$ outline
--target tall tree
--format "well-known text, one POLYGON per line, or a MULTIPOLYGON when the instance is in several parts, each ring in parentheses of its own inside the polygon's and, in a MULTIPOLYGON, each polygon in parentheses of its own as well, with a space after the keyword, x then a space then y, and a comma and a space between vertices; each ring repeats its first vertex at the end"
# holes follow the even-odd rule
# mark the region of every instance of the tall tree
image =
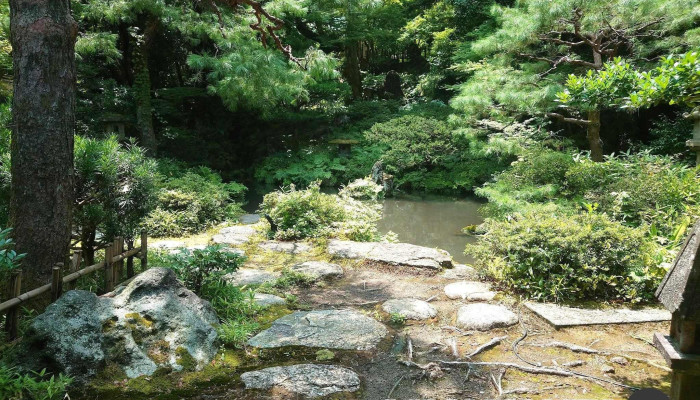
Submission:
POLYGON ((76 82, 75 75, 75 43, 78 26, 71 16, 70 0, 10 0, 10 27, 13 52, 13 87, 12 180, 11 219, 18 252, 27 253, 22 265, 30 281, 42 281, 51 274, 52 265, 67 258, 70 243, 73 196, 73 144, 76 82))

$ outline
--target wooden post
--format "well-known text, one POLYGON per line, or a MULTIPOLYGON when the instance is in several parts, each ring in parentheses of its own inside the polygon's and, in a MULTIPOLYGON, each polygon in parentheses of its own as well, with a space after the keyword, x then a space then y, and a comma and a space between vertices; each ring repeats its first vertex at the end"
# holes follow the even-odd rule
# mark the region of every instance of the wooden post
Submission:
MULTIPOLYGON (((114 286, 118 285, 121 276, 120 263, 114 261, 112 270, 113 274, 113 279, 112 279, 114 286)), ((113 252, 112 257, 116 257, 122 254, 122 250, 120 247, 120 238, 116 237, 112 243, 113 252)))
MULTIPOLYGON (((123 273, 125 262, 123 259, 119 261, 118 269, 118 273, 119 281, 120 283, 123 276, 123 273)), ((118 239, 119 243, 118 247, 120 254, 124 252, 124 239, 121 235, 118 239)))
POLYGON ((114 276, 113 271, 113 264, 112 262, 114 251, 113 245, 109 245, 105 250, 104 271, 104 289, 105 293, 111 292, 114 288, 114 284, 113 280, 114 276))
MULTIPOLYGON (((131 256, 127 259, 126 267, 127 273, 127 278, 132 278, 134 275, 134 258, 135 257, 131 256)), ((127 249, 131 251, 134 247, 133 237, 127 241, 127 249)))
MULTIPOLYGON (((72 257, 69 269, 69 273, 72 273, 78 271, 82 262, 82 250, 75 250, 72 257)), ((72 290, 76 288, 77 280, 68 283, 68 290, 72 290)))
MULTIPOLYGON (((9 340, 15 340, 18 336, 19 314, 19 307, 13 307, 7 311, 5 324, 5 328, 9 340)), ((8 298, 13 298, 19 296, 21 292, 22 269, 14 269, 11 273, 8 291, 8 298)))
POLYGON ((148 239, 146 230, 142 230, 141 235, 141 245, 140 243, 141 249, 140 253, 141 257, 140 256, 141 264, 141 270, 143 271, 147 269, 148 267, 148 250, 147 245, 148 239))
POLYGON ((57 263, 53 268, 52 273, 51 294, 51 298, 52 302, 56 301, 61 296, 62 292, 63 284, 62 279, 63 281, 63 263, 57 263))

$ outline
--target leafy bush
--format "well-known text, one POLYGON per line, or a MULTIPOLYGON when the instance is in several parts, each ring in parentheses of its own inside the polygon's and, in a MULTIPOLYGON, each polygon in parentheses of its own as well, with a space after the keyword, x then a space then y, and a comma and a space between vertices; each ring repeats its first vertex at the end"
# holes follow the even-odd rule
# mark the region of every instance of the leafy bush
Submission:
POLYGON ((664 269, 656 266, 661 262, 657 245, 646 239, 644 230, 626 227, 603 214, 591 213, 565 213, 552 204, 531 210, 522 214, 515 214, 506 220, 488 219, 481 228, 486 232, 476 244, 467 246, 467 251, 478 259, 476 266, 488 276, 500 281, 506 286, 528 297, 544 301, 593 300, 618 300, 638 302, 654 299, 654 291, 665 273, 664 269))
POLYGON ((53 400, 63 399, 66 394, 66 389, 73 382, 71 378, 62 374, 49 376, 44 369, 39 372, 23 373, 16 368, 10 367, 4 364, 0 363, 0 399, 16 399, 53 400))
POLYGON ((652 154, 667 155, 680 155, 689 161, 694 161, 693 153, 689 149, 686 144, 688 138, 693 129, 692 123, 686 118, 679 114, 672 118, 663 116, 658 120, 653 122, 652 126, 649 132, 651 140, 644 148, 648 149, 652 154))
POLYGON ((167 267, 173 269, 178 276, 188 288, 201 295, 206 295, 205 291, 207 287, 222 280, 223 276, 230 273, 235 272, 242 263, 243 257, 236 253, 227 251, 223 246, 216 245, 194 250, 184 249, 174 254, 170 255, 167 260, 167 267))
POLYGON ((368 177, 357 179, 342 187, 338 194, 342 197, 347 197, 359 200, 371 200, 376 201, 382 198, 384 195, 382 186, 375 183, 368 177))
POLYGON ((108 238, 120 235, 129 238, 134 238, 143 218, 153 209, 154 205, 157 178, 155 161, 147 158, 142 149, 132 144, 121 146, 114 136, 104 139, 94 139, 75 136, 75 203, 73 215, 75 229, 79 232, 82 249, 87 262, 91 264, 94 260, 94 251, 98 232, 108 238))
POLYGON ((149 214, 144 223, 150 235, 155 237, 178 236, 199 232, 220 222, 235 218, 243 212, 240 207, 247 187, 237 183, 224 183, 219 174, 208 168, 202 167, 187 169, 168 161, 162 163, 161 171, 165 177, 157 196, 157 208, 149 214))
POLYGON ((280 240, 292 240, 308 238, 331 237, 343 237, 351 240, 366 241, 372 241, 378 239, 377 222, 381 216, 377 204, 360 202, 351 198, 322 193, 320 189, 320 183, 316 182, 304 190, 298 190, 293 186, 266 195, 261 206, 261 211, 270 217, 275 226, 271 227, 271 235, 280 240))
POLYGON ((14 249, 14 242, 10 236, 11 232, 10 228, 0 230, 0 293, 7 293, 6 285, 9 283, 11 271, 19 267, 22 258, 24 258, 25 254, 18 254, 14 249))

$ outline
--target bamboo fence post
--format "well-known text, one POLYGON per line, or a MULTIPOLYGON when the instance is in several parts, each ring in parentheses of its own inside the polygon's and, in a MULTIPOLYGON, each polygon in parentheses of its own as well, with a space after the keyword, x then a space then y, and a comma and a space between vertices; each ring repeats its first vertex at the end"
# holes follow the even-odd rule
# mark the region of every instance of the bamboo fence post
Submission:
MULTIPOLYGON (((18 307, 13 307, 7 311, 6 315, 5 328, 9 340, 13 340, 17 338, 18 334, 19 316, 18 307)), ((19 296, 21 292, 22 269, 16 269, 11 272, 8 294, 9 299, 19 296)))
MULTIPOLYGON (((123 274, 125 263, 124 259, 123 259, 119 261, 118 272, 119 280, 121 281, 123 274)), ((125 244, 124 237, 120 236, 119 239, 119 246, 118 246, 120 254, 122 254, 125 252, 124 245, 125 244)))
POLYGON ((114 288, 114 284, 113 280, 114 276, 113 271, 113 264, 112 262, 114 250, 113 244, 105 248, 104 273, 104 286, 105 293, 111 292, 114 288))
MULTIPOLYGON (((129 257, 128 257, 126 265, 127 274, 127 278, 132 278, 134 275, 134 257, 133 255, 129 257)), ((131 239, 127 240, 127 249, 131 251, 134 247, 134 242, 132 237, 131 239)))
MULTIPOLYGON (((113 275, 113 283, 115 287, 120 281, 120 264, 118 261, 113 263, 112 271, 113 275)), ((120 241, 119 237, 115 237, 112 243, 113 253, 113 259, 121 255, 122 251, 120 247, 120 241)))
POLYGON ((51 296, 52 302, 55 302, 61 296, 63 287, 63 263, 56 263, 52 270, 51 296))
MULTIPOLYGON (((72 257, 69 269, 69 274, 78 271, 82 262, 82 250, 79 249, 74 251, 72 257)), ((76 288, 77 280, 75 280, 68 283, 68 290, 72 290, 76 288)))
POLYGON ((142 230, 141 235, 141 242, 140 246, 141 250, 140 252, 141 256, 140 258, 141 262, 141 270, 143 271, 147 269, 148 267, 148 250, 147 245, 148 239, 146 230, 142 230))

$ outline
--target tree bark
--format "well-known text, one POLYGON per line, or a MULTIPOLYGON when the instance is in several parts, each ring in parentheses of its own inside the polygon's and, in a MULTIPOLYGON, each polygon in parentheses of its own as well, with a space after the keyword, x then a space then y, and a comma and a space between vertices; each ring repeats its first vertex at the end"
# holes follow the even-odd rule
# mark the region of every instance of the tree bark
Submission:
POLYGON ((135 55, 135 65, 134 82, 133 87, 136 106, 137 122, 140 135, 140 145, 146 149, 148 155, 154 156, 157 149, 157 143, 153 123, 151 96, 151 87, 150 72, 148 62, 147 44, 144 43, 139 46, 135 55))
POLYGON ((594 110, 588 112, 587 138, 589 143, 589 148, 591 152, 591 159, 596 162, 603 162, 603 155, 602 142, 600 138, 600 110, 594 110))
POLYGON ((32 284, 48 282, 55 263, 65 261, 70 247, 73 197, 73 161, 76 79, 74 53, 77 25, 71 15, 70 0, 10 0, 11 45, 13 49, 14 93, 12 107, 13 122, 11 151, 12 195, 10 207, 11 224, 18 252, 27 254, 22 263, 26 279, 32 284))
POLYGON ((346 45, 345 50, 345 61, 343 69, 343 75, 349 85, 350 85, 353 99, 359 99, 362 95, 362 80, 360 68, 359 51, 359 42, 353 42, 346 45))

